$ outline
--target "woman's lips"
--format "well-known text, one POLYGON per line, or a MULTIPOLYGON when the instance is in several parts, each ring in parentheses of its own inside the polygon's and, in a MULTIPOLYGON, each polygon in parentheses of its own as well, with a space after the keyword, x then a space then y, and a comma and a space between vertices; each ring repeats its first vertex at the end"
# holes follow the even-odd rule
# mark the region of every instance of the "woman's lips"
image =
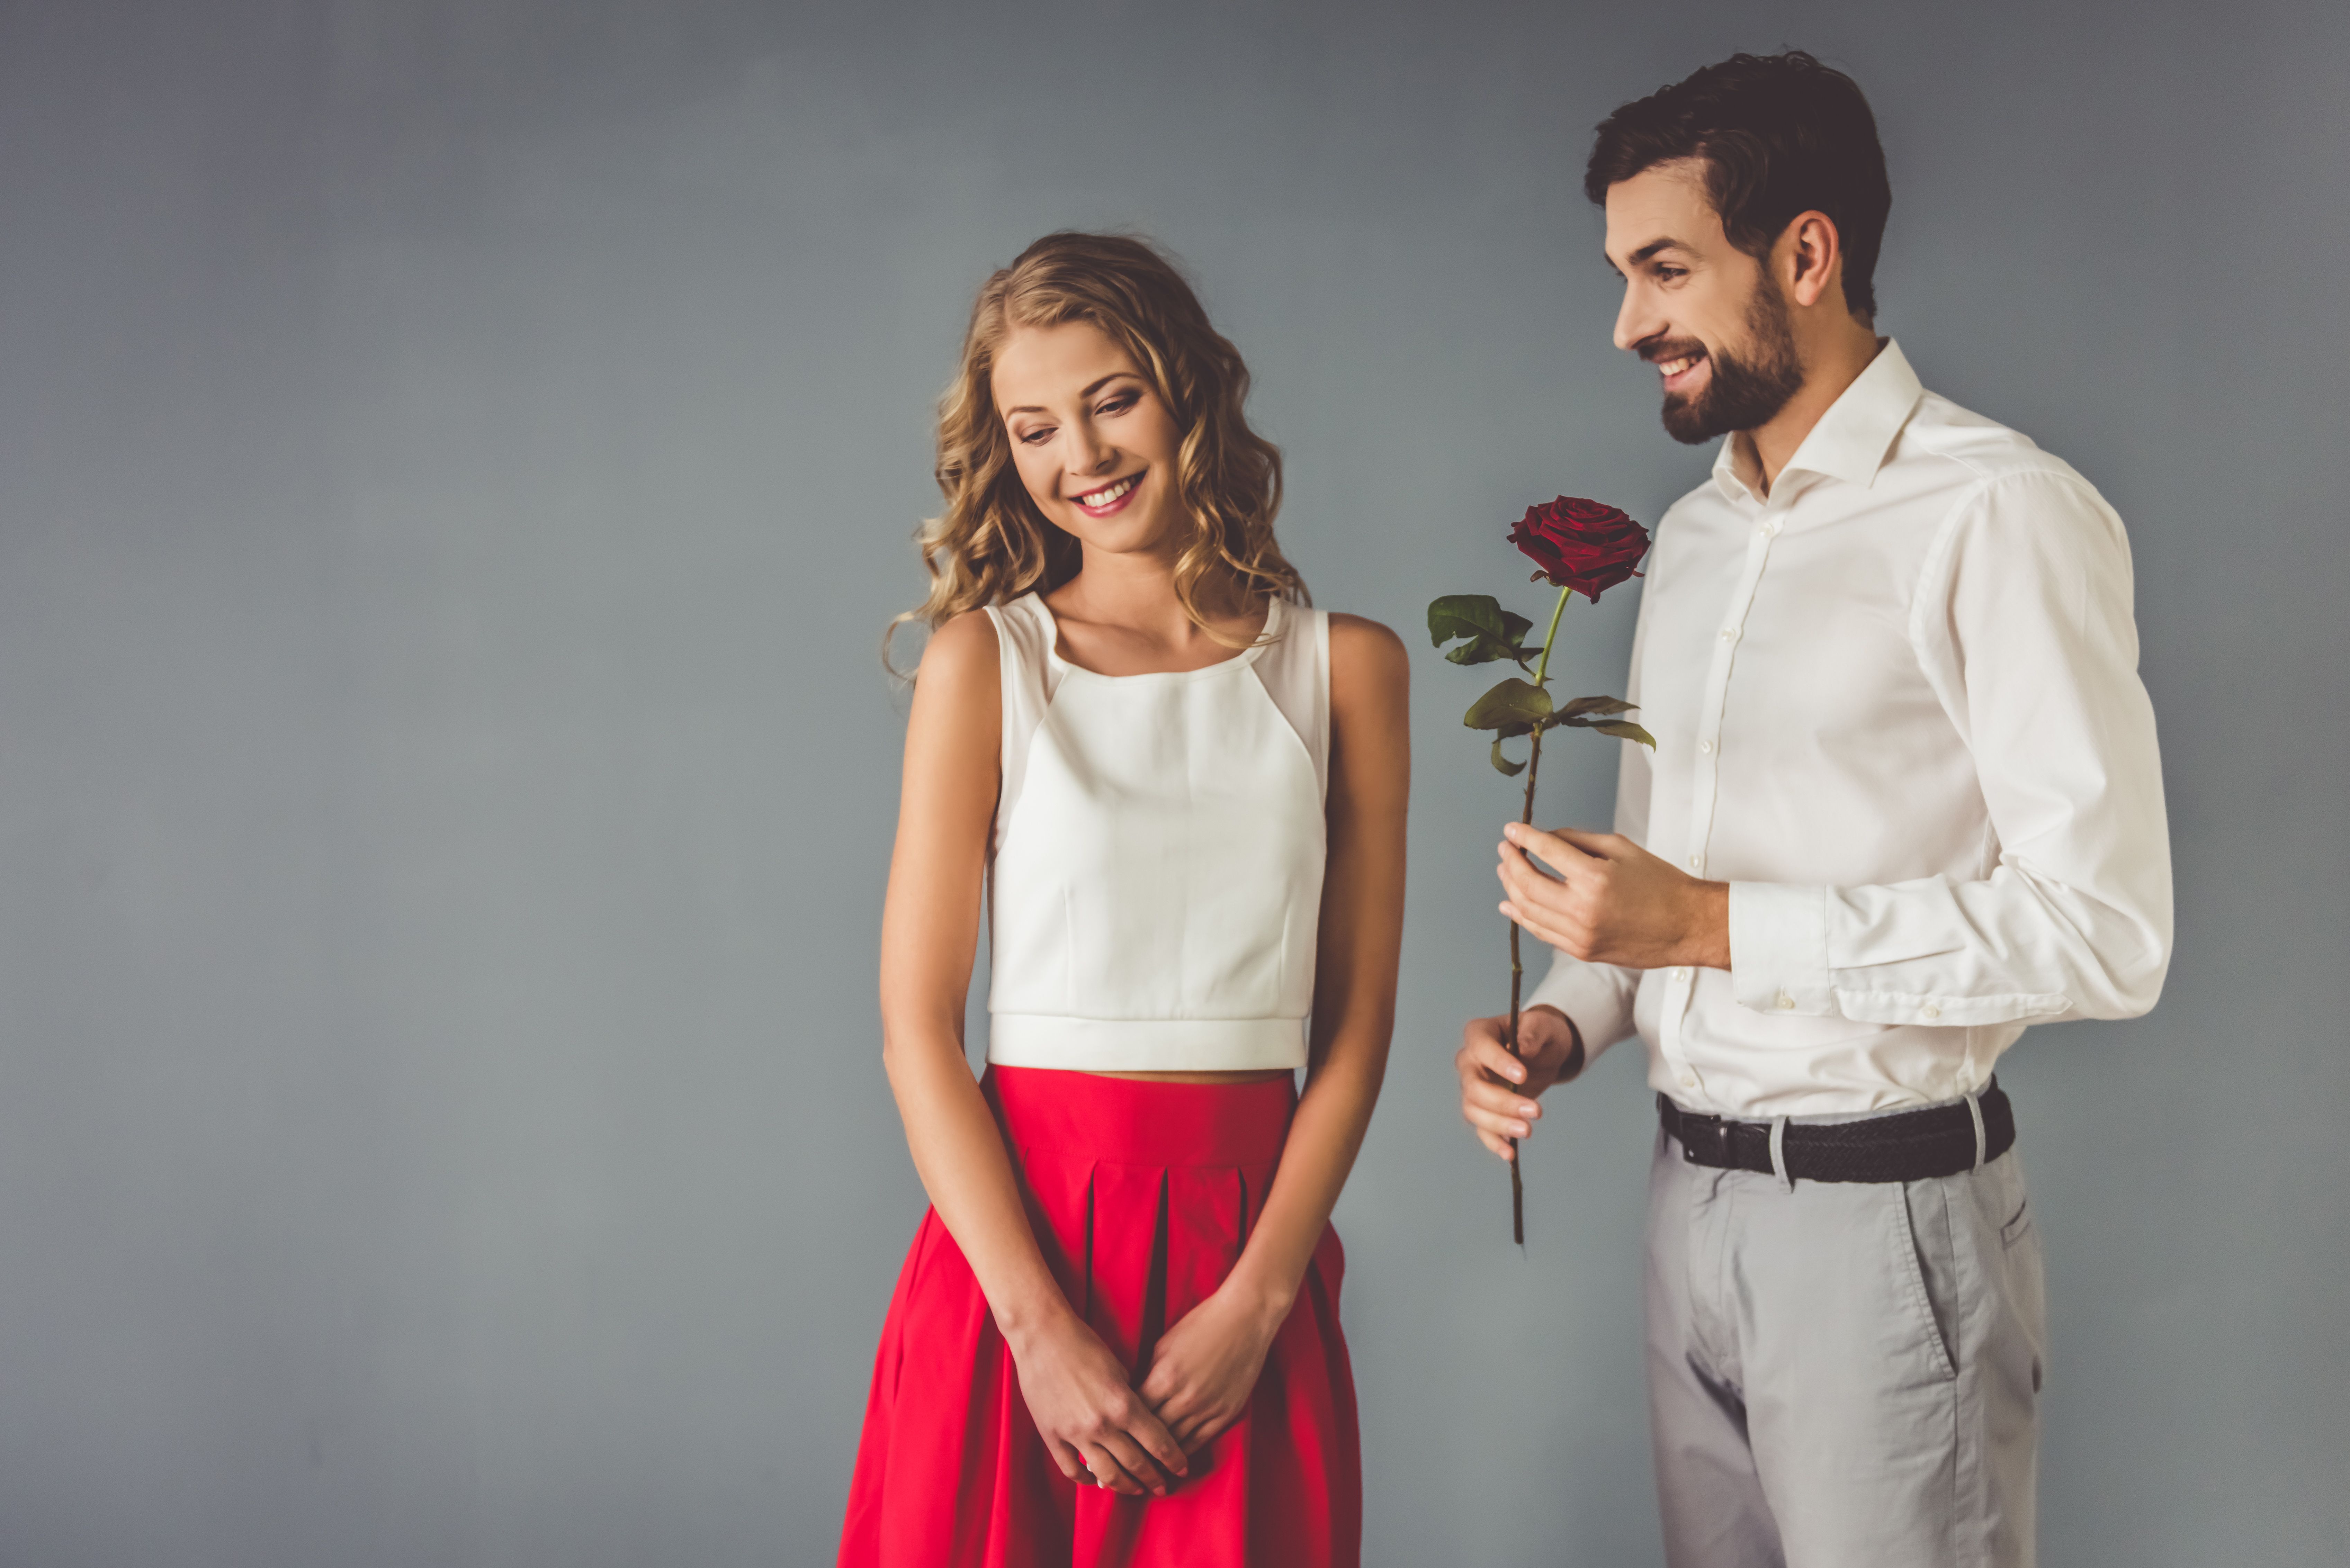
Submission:
POLYGON ((1090 516, 1104 517, 1114 514, 1129 504, 1146 471, 1139 471, 1075 497, 1076 504, 1090 516))

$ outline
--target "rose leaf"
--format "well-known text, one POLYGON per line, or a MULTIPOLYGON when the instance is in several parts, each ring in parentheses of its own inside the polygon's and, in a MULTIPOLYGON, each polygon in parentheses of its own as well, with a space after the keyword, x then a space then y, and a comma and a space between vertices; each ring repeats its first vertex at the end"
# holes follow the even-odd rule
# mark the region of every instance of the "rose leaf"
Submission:
POLYGON ((1542 688, 1516 678, 1506 679, 1488 691, 1473 702, 1463 718, 1466 728, 1499 730, 1509 724, 1523 724, 1529 728, 1547 718, 1552 711, 1551 698, 1542 688))
POLYGON ((1610 721, 1593 723, 1589 727, 1599 732, 1646 745, 1653 751, 1657 744, 1649 732, 1637 723, 1620 721, 1610 721))
POLYGON ((1432 646, 1440 647, 1455 639, 1465 639, 1446 653, 1448 660, 1466 666, 1509 659, 1523 663, 1533 651, 1518 645, 1532 626, 1525 618, 1501 609, 1491 595, 1454 595, 1441 597, 1430 604, 1428 617, 1432 646))

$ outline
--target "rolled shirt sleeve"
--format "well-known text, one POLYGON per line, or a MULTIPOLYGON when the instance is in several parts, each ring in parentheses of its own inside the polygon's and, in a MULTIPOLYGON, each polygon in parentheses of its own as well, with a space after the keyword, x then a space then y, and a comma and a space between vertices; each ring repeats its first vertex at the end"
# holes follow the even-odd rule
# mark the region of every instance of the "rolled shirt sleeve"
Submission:
MULTIPOLYGON (((2172 929, 2170 862, 2153 710, 2138 675, 2129 551, 2121 521, 2087 483, 2066 472, 2032 471, 1985 479, 1959 502, 1933 541, 1910 610, 1909 639, 1933 692, 1971 753, 1992 831, 1979 879, 1935 876, 1879 885, 1833 887, 1733 881, 1729 900, 1732 996, 1737 1004, 1763 1012, 1948 1026, 2140 1015, 2155 1004, 2168 967, 2172 929)), ((1557 992, 1594 1008, 1607 990, 1598 977, 1555 970, 1536 995, 1557 992)))

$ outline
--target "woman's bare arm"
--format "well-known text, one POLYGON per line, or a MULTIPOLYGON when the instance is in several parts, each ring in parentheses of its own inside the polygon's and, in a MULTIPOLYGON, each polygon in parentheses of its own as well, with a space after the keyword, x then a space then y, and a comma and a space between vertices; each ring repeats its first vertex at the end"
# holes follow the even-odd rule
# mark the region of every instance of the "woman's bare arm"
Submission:
POLYGON ((1118 1490, 1165 1490, 1151 1457, 1175 1474, 1184 1471, 1183 1450, 1129 1386, 1126 1368, 1071 1309, 1038 1248, 1000 1130, 968 1066, 962 1026, 977 940, 988 841, 999 787, 1002 701, 994 628, 984 614, 973 612, 939 628, 924 654, 908 726, 899 817, 883 917, 880 981, 884 1060, 916 1167, 935 1210, 971 1265, 1020 1371, 1023 1395, 1055 1459, 1074 1480, 1080 1462, 1118 1490))
POLYGON ((1384 627, 1352 616, 1331 617, 1331 748, 1327 805, 1327 858, 1320 912, 1310 1066, 1273 1187, 1237 1264, 1213 1296, 1169 1329, 1141 1390, 1186 1447, 1193 1451, 1232 1423, 1245 1407, 1274 1335, 1286 1318, 1367 1130, 1382 1080, 1392 1026, 1401 933, 1409 768, 1407 656, 1401 641, 1384 627))

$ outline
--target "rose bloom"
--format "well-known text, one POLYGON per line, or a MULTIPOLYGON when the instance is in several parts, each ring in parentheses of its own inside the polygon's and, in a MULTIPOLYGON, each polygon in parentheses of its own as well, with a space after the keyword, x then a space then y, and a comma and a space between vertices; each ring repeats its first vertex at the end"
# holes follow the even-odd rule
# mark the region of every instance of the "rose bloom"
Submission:
POLYGON ((1649 547, 1649 533, 1621 510, 1589 499, 1560 496, 1549 504, 1531 507, 1509 535, 1510 541, 1540 567, 1534 579, 1578 592, 1596 602, 1605 590, 1640 574, 1634 570, 1649 547))

